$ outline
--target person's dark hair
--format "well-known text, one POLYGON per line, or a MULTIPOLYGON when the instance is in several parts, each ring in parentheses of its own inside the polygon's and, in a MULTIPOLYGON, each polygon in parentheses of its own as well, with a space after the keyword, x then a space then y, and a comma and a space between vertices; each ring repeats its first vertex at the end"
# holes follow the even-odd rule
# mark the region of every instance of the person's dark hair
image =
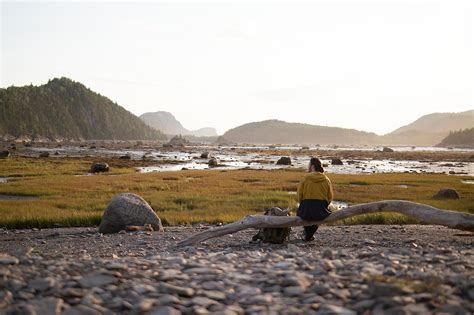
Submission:
POLYGON ((321 160, 317 159, 319 158, 312 157, 310 160, 310 165, 313 165, 316 171, 319 172, 324 173, 324 169, 321 160))

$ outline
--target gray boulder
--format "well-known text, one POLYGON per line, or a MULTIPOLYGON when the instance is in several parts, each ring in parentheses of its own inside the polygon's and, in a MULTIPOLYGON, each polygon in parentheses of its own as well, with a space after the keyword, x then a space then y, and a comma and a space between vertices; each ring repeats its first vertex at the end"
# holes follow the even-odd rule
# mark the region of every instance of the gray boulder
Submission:
POLYGON ((333 158, 331 162, 332 165, 343 165, 343 163, 341 159, 337 158, 333 158))
POLYGON ((291 165, 291 158, 289 157, 281 157, 277 162, 276 164, 279 165, 291 165))
POLYGON ((383 147, 382 151, 385 152, 393 152, 395 151, 391 148, 387 147, 383 147))
POLYGON ((454 189, 450 188, 443 188, 438 191, 438 193, 433 196, 433 199, 459 199, 460 197, 459 193, 454 189))
POLYGON ((105 210, 99 227, 99 233, 115 233, 126 229, 127 226, 143 226, 146 224, 150 224, 155 231, 163 231, 163 229, 160 218, 156 214, 149 204, 144 199, 137 195, 132 193, 123 193, 115 196, 105 210))
POLYGON ((39 157, 42 158, 46 158, 50 156, 49 152, 43 152, 41 153, 40 153, 39 157))
POLYGON ((108 172, 109 170, 109 165, 106 163, 94 163, 91 167, 90 172, 94 173, 101 172, 108 172))

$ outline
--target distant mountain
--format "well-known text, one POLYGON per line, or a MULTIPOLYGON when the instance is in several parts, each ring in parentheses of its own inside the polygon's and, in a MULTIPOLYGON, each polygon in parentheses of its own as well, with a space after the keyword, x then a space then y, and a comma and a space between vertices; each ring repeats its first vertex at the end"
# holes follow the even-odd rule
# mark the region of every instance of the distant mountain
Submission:
POLYGON ((40 86, 9 87, 5 89, 0 89, 0 135, 10 134, 16 137, 24 135, 39 135, 52 138, 62 137, 77 139, 153 140, 166 139, 162 133, 146 125, 137 117, 109 99, 88 89, 82 84, 66 78, 50 80, 47 84, 40 86))
POLYGON ((425 145, 434 145, 438 143, 450 133, 450 131, 474 127, 474 110, 457 113, 434 113, 423 116, 412 123, 399 128, 392 132, 384 136, 387 141, 396 144, 425 145))
POLYGON ((456 131, 450 132, 448 136, 441 141, 437 146, 442 147, 447 147, 470 148, 474 148, 474 128, 469 128, 471 129, 467 129, 456 131))
POLYGON ((374 133, 370 133, 356 130, 333 127, 320 126, 298 123, 290 123, 278 120, 268 120, 264 121, 248 123, 229 130, 222 137, 230 142, 237 143, 268 144, 349 144, 355 145, 372 144, 376 144, 380 137, 374 133))
POLYGON ((149 126, 159 130, 164 133, 170 135, 191 135, 199 137, 216 137, 218 132, 213 128, 203 128, 196 130, 189 130, 184 127, 171 113, 163 111, 158 111, 156 112, 150 112, 142 114, 140 118, 149 126))

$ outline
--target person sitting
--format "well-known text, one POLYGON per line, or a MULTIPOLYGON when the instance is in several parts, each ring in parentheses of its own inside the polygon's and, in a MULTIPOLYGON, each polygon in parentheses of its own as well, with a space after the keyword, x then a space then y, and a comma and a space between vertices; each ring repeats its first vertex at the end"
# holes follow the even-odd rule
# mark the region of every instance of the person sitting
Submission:
MULTIPOLYGON (((306 221, 317 221, 322 220, 329 216, 331 212, 328 207, 333 198, 333 189, 330 179, 324 174, 324 170, 321 161, 317 158, 314 157, 309 160, 308 172, 300 182, 298 187, 297 196, 298 202, 300 203, 297 212, 297 216, 306 221)), ((318 228, 317 224, 310 226, 305 226, 304 228, 303 241, 310 241, 314 240, 314 234, 318 228)))

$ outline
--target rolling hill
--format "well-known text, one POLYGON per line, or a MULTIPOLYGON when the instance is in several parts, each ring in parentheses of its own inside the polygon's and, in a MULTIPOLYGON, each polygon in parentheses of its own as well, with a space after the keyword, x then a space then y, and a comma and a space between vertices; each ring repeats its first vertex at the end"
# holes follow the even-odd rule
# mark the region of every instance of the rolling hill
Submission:
POLYGON ((466 112, 452 113, 434 113, 422 116, 412 123, 401 127, 383 137, 388 141, 395 144, 420 145, 435 145, 444 139, 452 131, 474 127, 474 110, 464 111, 466 112))
POLYGON ((146 125, 137 117, 109 99, 88 89, 82 84, 66 78, 52 79, 45 85, 37 86, 9 87, 5 89, 0 89, 0 135, 10 134, 16 137, 24 135, 39 135, 51 138, 59 137, 77 139, 102 139, 131 140, 163 140, 167 138, 162 133, 146 125))
POLYGON ((320 126, 298 123, 290 123, 278 120, 268 120, 264 121, 248 123, 229 130, 223 136, 226 140, 236 143, 269 144, 275 143, 282 144, 350 144, 354 145, 373 144, 377 143, 379 137, 375 133, 371 133, 350 129, 320 126))

